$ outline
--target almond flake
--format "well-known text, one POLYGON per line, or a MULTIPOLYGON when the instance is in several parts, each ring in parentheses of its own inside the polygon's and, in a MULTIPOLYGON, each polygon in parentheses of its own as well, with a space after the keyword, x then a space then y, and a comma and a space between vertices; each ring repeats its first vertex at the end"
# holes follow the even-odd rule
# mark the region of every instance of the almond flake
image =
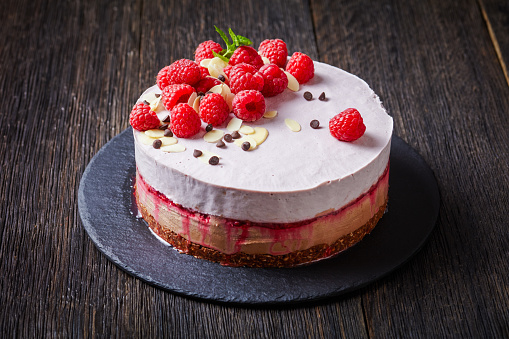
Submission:
POLYGON ((152 145, 155 139, 150 137, 144 133, 139 133, 137 136, 139 142, 140 142, 145 145, 152 145))
POLYGON ((271 119, 276 117, 278 113, 276 110, 271 110, 273 111, 267 111, 263 116, 263 118, 271 119))
POLYGON ((195 92, 193 92, 190 96, 187 103, 188 103, 189 106, 193 107, 194 102, 197 97, 197 93, 195 92))
POLYGON ((254 127, 255 134, 250 135, 255 141, 257 145, 259 145, 263 143, 266 139, 268 136, 268 131, 266 128, 262 127, 254 127))
POLYGON ((145 135, 152 138, 160 138, 164 137, 164 130, 156 129, 152 129, 145 131, 145 135))
POLYGON ((286 126, 292 131, 294 132, 298 132, 302 129, 301 128, 300 124, 296 121, 292 119, 286 118, 285 121, 286 126))
POLYGON ((204 140, 205 141, 209 143, 215 143, 221 139, 223 137, 224 133, 224 132, 220 130, 215 129, 206 133, 203 138, 204 140))
POLYGON ((231 94, 231 91, 229 86, 225 84, 222 84, 222 89, 221 94, 226 101, 228 95, 231 94))
POLYGON ((200 66, 206 68, 209 66, 209 65, 212 59, 203 59, 202 61, 201 59, 200 66))
POLYGON ((254 134, 255 132, 255 131, 251 126, 243 125, 239 130, 240 133, 248 135, 250 134, 254 134))
POLYGON ((233 108, 233 100, 235 96, 235 94, 231 93, 230 94, 229 93, 225 99, 229 107, 230 111, 231 112, 233 108))
POLYGON ((283 72, 287 75, 288 81, 288 87, 290 90, 295 92, 299 90, 299 83, 295 77, 293 75, 286 71, 283 72))
POLYGON ((163 152, 174 153, 184 152, 186 149, 186 147, 180 144, 172 144, 174 145, 164 146, 160 148, 163 152))
POLYGON ((221 94, 222 90, 222 86, 224 85, 220 84, 218 85, 216 85, 209 89, 209 92, 221 94))
POLYGON ((192 106, 194 110, 198 113, 199 113, 200 97, 196 97, 192 106))
POLYGON ((162 146, 169 146, 178 143, 178 140, 176 138, 172 137, 164 137, 160 138, 160 139, 162 143, 162 146))
POLYGON ((258 145, 253 137, 246 135, 239 139, 235 139, 234 142, 234 144, 242 148, 242 144, 247 141, 248 143, 249 141, 250 145, 249 151, 256 149, 258 145))
POLYGON ((231 132, 236 131, 237 131, 241 128, 243 120, 242 122, 242 120, 235 117, 233 117, 229 122, 227 126, 227 130, 231 132))
POLYGON ((265 65, 266 64, 270 64, 271 62, 267 57, 263 56, 262 55, 262 59, 265 65))

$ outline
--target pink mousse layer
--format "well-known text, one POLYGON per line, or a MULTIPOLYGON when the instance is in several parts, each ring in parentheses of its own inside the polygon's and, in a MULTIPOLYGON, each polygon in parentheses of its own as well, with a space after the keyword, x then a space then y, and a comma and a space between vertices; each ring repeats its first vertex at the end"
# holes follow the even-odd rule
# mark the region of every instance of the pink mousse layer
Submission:
POLYGON ((339 210, 307 220, 290 223, 258 223, 228 219, 223 217, 204 214, 185 208, 171 201, 165 196, 146 183, 142 177, 137 171, 136 184, 136 190, 138 197, 138 203, 143 205, 159 225, 166 231, 170 231, 181 236, 189 241, 218 251, 229 255, 236 253, 281 255, 310 248, 314 246, 324 244, 331 245, 339 239, 355 231, 366 224, 387 202, 388 192, 389 164, 385 171, 375 184, 365 193, 339 210))

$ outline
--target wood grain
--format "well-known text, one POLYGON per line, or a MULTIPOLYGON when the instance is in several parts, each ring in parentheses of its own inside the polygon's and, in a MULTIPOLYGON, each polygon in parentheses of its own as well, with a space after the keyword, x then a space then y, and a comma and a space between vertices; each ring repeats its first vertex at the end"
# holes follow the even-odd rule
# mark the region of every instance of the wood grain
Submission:
POLYGON ((0 332, 7 337, 238 337, 257 338, 290 337, 330 338, 399 337, 509 337, 509 242, 506 212, 509 201, 509 114, 509 87, 500 62, 507 62, 507 5, 489 0, 450 2, 434 0, 420 1, 298 1, 108 1, 68 2, 12 0, 0 2, 0 130, 0 332), (435 172, 443 199, 437 229, 421 252, 405 266, 384 279, 341 298, 293 307, 271 308, 245 308, 207 303, 177 296, 144 283, 118 269, 97 250, 84 231, 78 215, 77 194, 80 177, 95 153, 110 139, 128 126, 128 113, 143 88, 153 85, 157 70, 179 58, 190 58, 198 42, 217 38, 213 24, 250 37, 257 45, 265 38, 283 38, 291 51, 302 51, 316 59, 341 67, 365 79, 379 94, 395 122, 395 132, 421 153, 435 172))

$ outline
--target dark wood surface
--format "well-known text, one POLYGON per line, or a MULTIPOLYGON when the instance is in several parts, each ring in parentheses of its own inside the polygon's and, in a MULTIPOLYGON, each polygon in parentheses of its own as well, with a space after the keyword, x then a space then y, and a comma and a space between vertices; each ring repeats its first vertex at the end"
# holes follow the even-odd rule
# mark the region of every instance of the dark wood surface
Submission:
POLYGON ((9 337, 222 337, 361 338, 367 337, 480 338, 509 337, 509 86, 509 2, 488 0, 369 1, 365 0, 321 1, 82 1, 41 1, 11 0, 0 2, 0 262, 0 332, 9 337), (395 132, 424 157, 436 175, 442 199, 437 227, 421 252, 395 273, 347 296, 316 304, 272 309, 235 307, 208 303, 177 296, 151 286, 119 270, 98 251, 85 233, 78 215, 77 196, 80 177, 95 153, 109 140, 128 126, 128 115, 141 90, 153 84, 157 70, 177 59, 191 56, 198 42, 217 38, 213 24, 250 36, 256 46, 265 38, 283 38, 291 51, 302 51, 317 59, 337 66, 360 76, 380 95, 395 123, 395 132))

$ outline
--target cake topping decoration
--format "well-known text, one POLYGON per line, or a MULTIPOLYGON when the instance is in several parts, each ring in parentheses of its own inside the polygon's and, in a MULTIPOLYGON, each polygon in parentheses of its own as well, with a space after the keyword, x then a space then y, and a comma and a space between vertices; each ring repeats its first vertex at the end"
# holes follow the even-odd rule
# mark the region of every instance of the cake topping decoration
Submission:
POLYGON ((241 147, 244 151, 248 151, 249 150, 251 146, 250 142, 246 141, 241 144, 241 147))
POLYGON ((207 95, 200 101, 199 114, 200 118, 205 122, 214 126, 218 126, 224 123, 228 117, 230 110, 228 105, 222 96, 218 93, 212 93, 207 95))
POLYGON ((185 103, 180 103, 174 107, 171 111, 171 128, 175 136, 182 138, 189 138, 193 136, 199 132, 201 127, 201 122, 200 117, 192 107, 185 103))
POLYGON ((239 139, 234 140, 234 144, 240 147, 245 151, 250 151, 256 149, 258 145, 252 135, 246 135, 239 139), (245 145, 249 144, 249 148, 245 145), (247 149, 243 149, 246 148, 247 147, 247 149))
POLYGON ((277 112, 276 110, 270 110, 272 111, 267 111, 263 116, 263 118, 271 119, 276 117, 278 113, 277 112))
POLYGON ((224 136, 224 140, 229 143, 233 142, 233 138, 231 134, 225 134, 224 136))
POLYGON ((160 149, 165 152, 172 153, 177 153, 184 152, 186 149, 186 147, 180 144, 172 144, 174 145, 164 146, 160 148, 160 149))
POLYGON ((193 152, 193 156, 196 158, 200 157, 203 153, 201 153, 203 152, 197 149, 196 148, 193 152))
POLYGON ((298 132, 302 129, 301 128, 300 124, 296 121, 292 119, 288 118, 286 118, 285 121, 286 126, 292 131, 294 132, 298 132))
POLYGON ((158 149, 162 146, 162 141, 158 139, 157 139, 153 141, 153 148, 158 149))
POLYGON ((161 125, 157 128, 160 130, 164 130, 163 131, 167 129, 169 125, 169 124, 166 123, 161 125))
POLYGON ((241 138, 241 136, 238 131, 235 131, 231 134, 233 139, 237 139, 241 138))
POLYGON ((203 138, 206 142, 211 143, 215 143, 221 139, 223 137, 224 133, 223 131, 219 130, 211 130, 205 134, 203 138))
POLYGON ((173 137, 173 133, 170 129, 166 129, 164 132, 164 137, 173 137))
POLYGON ((219 158, 216 156, 212 156, 211 158, 210 156, 209 163, 211 165, 217 165, 219 162, 219 158))
POLYGON ((168 115, 161 121, 164 122, 170 122, 170 115, 168 115))
POLYGON ((243 121, 236 117, 233 117, 229 122, 226 128, 227 128, 227 130, 231 132, 236 131, 240 129, 243 121))
POLYGON ((224 140, 219 140, 218 142, 217 140, 216 147, 221 148, 226 146, 224 142, 222 141, 224 140))
POLYGON ((293 75, 297 80, 299 84, 303 84, 307 82, 314 77, 314 64, 311 58, 305 54, 299 52, 295 52, 291 57, 286 66, 286 71, 293 75))
POLYGON ((244 121, 254 121, 258 120, 262 117, 265 112, 265 99, 261 92, 254 90, 246 90, 238 92, 233 100, 233 111, 236 117, 244 121))
POLYGON ((258 147, 259 144, 260 145, 267 139, 268 135, 269 134, 267 129, 263 127, 257 127, 259 126, 255 127, 254 128, 255 133, 251 135, 250 135, 255 141, 258 147))
POLYGON ((145 130, 145 134, 150 137, 153 138, 160 138, 164 136, 164 131, 157 129, 151 129, 146 131, 145 130))
POLYGON ((300 86, 298 80, 290 73, 286 71, 284 71, 287 76, 288 80, 288 87, 291 91, 295 92, 299 90, 300 86))
POLYGON ((208 133, 209 132, 212 131, 213 127, 213 125, 212 124, 208 124, 205 129, 208 133))
POLYGON ((143 103, 137 103, 133 108, 130 114, 129 122, 133 128, 139 131, 144 131, 156 128, 160 125, 160 121, 155 112, 151 111, 149 106, 143 103))
POLYGON ((172 145, 177 143, 179 141, 176 138, 172 137, 163 137, 160 139, 162 143, 162 146, 167 146, 172 145))
POLYGON ((150 103, 146 100, 145 100, 142 102, 146 105, 149 105, 150 107, 150 103))
POLYGON ((307 101, 311 101, 313 97, 312 93, 309 92, 309 91, 305 91, 303 95, 304 97, 307 101))
POLYGON ((320 102, 321 101, 325 101, 326 99, 325 93, 323 92, 322 92, 319 97, 320 102))
POLYGON ((314 129, 320 128, 319 127, 319 121, 317 120, 312 120, 310 123, 310 127, 314 129))
POLYGON ((349 108, 333 117, 329 122, 329 129, 331 134, 337 139, 343 141, 352 141, 356 140, 361 137, 364 133, 366 129, 361 116, 357 109, 353 108, 349 108))
POLYGON ((252 126, 243 125, 239 130, 240 133, 245 134, 253 134, 255 133, 254 128, 250 127, 252 126))

